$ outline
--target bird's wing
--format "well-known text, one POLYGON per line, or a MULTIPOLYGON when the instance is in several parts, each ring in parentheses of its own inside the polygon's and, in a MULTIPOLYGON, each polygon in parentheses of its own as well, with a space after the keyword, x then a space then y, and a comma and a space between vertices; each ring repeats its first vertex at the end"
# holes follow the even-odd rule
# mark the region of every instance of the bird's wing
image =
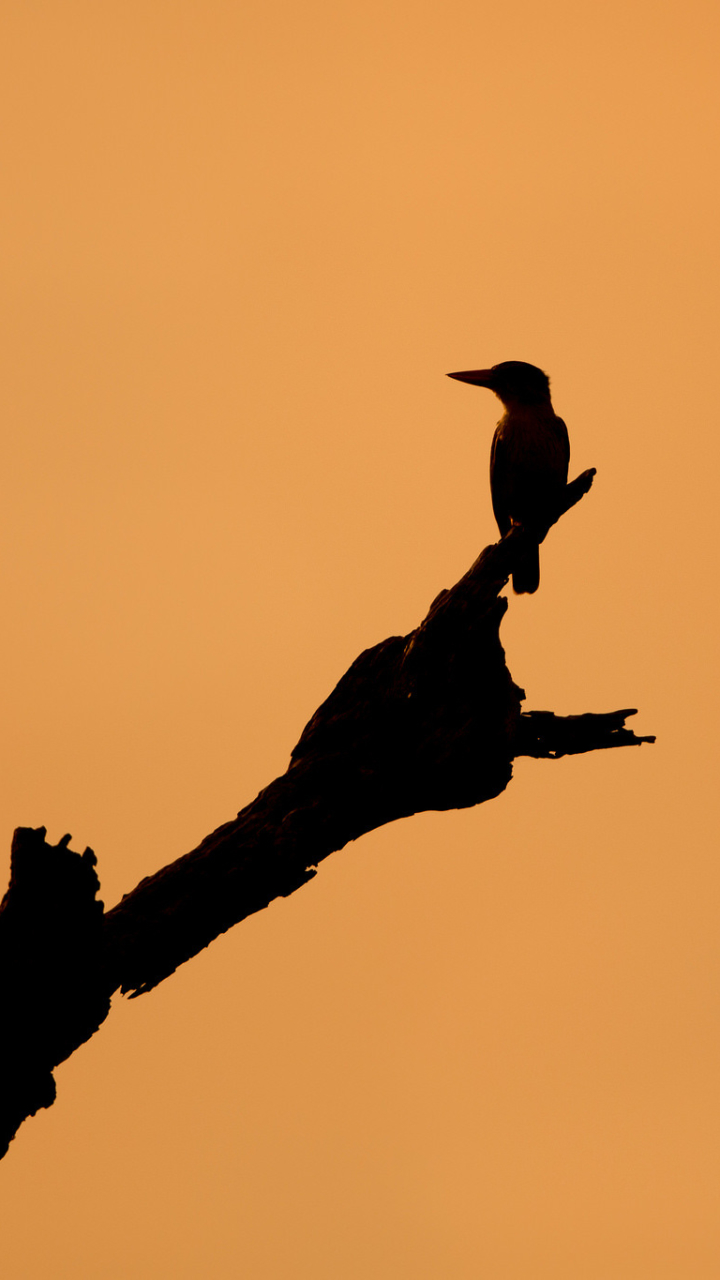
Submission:
POLYGON ((500 424, 496 429, 491 446, 490 469, 490 478, 491 496, 494 514, 502 536, 508 532, 511 527, 511 518, 509 508, 509 496, 508 489, 509 473, 507 451, 507 446, 501 436, 501 429, 500 424))
POLYGON ((565 479, 567 479, 567 468, 569 468, 570 450, 569 434, 564 420, 556 416, 555 420, 558 436, 562 451, 565 465, 566 473, 565 479))

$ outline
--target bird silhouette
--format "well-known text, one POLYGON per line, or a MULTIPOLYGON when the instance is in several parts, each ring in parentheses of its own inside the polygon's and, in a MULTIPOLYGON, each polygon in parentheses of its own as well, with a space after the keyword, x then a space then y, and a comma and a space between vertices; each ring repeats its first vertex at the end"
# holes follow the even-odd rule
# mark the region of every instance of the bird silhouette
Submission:
POLYGON ((527 362, 507 361, 487 369, 449 373, 452 378, 492 390, 502 402, 505 412, 496 427, 491 449, 490 470, 491 497, 496 521, 503 536, 514 525, 521 524, 529 537, 513 570, 513 588, 517 594, 534 593, 539 586, 539 546, 557 516, 559 502, 567 482, 570 451, 568 432, 564 421, 555 414, 551 401, 549 379, 542 370, 527 362))

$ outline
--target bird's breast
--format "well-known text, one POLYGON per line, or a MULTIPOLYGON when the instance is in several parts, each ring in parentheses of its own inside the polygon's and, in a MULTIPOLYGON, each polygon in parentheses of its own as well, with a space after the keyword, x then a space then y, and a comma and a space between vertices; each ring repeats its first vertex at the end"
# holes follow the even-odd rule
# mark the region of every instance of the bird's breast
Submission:
POLYGON ((525 412, 509 412, 498 422, 497 435, 507 467, 536 473, 550 472, 566 480, 568 463, 567 437, 562 422, 554 416, 541 415, 525 412))

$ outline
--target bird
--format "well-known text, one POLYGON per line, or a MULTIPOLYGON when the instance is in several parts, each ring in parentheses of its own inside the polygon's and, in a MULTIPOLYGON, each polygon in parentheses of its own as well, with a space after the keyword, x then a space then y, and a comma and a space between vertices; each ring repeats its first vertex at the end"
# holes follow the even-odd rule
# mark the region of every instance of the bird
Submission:
POLYGON ((497 524, 503 537, 514 525, 521 525, 528 536, 513 570, 513 587, 516 594, 533 594, 539 586, 539 545, 544 539, 551 524, 557 519, 559 503, 567 482, 570 452, 569 437, 565 422, 555 414, 551 401, 549 377, 539 368, 523 361, 505 361, 487 369, 449 373, 449 377, 492 390, 502 402, 505 411, 497 425, 492 442, 490 464, 491 499, 497 524))

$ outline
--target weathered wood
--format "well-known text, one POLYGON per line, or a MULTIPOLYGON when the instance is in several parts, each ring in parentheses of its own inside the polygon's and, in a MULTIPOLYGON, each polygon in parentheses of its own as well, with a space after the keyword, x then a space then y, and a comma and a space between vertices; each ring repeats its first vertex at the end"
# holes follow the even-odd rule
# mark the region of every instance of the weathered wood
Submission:
MULTIPOLYGON (((414 813, 471 806, 500 794, 511 780, 513 759, 519 755, 546 757, 653 741, 635 736, 623 723, 631 711, 569 717, 520 710, 525 694, 511 680, 498 632, 508 602, 501 594, 523 545, 524 531, 516 526, 498 543, 486 548, 458 584, 436 596, 424 621, 408 636, 390 638, 361 654, 308 723, 292 753, 289 768, 231 821, 211 833, 197 848, 143 881, 103 918, 92 852, 72 854, 66 837, 54 848, 45 844, 45 829, 16 831, 11 884, 0 910, 0 1018, 6 1047, 1 1087, 0 1135, 7 1143, 22 1119, 54 1100, 53 1068, 94 1032, 107 1014, 111 992, 119 989, 134 996, 147 992, 231 926, 313 879, 320 861, 367 831, 414 813)), ((568 485, 558 518, 589 491, 595 472, 589 470, 568 485)))
POLYGON ((68 849, 69 834, 54 847, 45 842, 45 829, 17 829, 13 837, 10 884, 0 907, 0 1033, 3 1041, 0 1056, 0 1156, 23 1119, 55 1101, 55 1084, 51 1071, 97 1030, 109 1011, 111 992, 104 967, 103 904, 96 898, 99 886, 92 849, 79 854, 68 849))

